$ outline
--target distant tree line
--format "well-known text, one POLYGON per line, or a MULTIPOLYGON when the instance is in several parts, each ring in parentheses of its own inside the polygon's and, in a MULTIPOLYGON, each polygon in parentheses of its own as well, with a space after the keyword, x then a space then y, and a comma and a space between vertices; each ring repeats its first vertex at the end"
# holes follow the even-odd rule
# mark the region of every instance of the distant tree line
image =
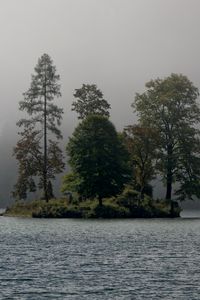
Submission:
MULTIPOLYGON (((170 204, 173 212, 174 200, 180 200, 191 199, 195 196, 200 198, 200 132, 198 128, 200 117, 200 111, 197 101, 200 92, 186 76, 176 74, 172 74, 163 79, 152 80, 146 84, 146 90, 140 94, 136 94, 132 107, 138 118, 138 123, 127 126, 122 132, 118 133, 109 118, 110 105, 95 84, 85 84, 80 88, 75 90, 72 110, 76 112, 80 121, 68 143, 66 148, 71 170, 63 179, 62 191, 66 193, 70 191, 78 194, 80 199, 97 198, 101 207, 104 198, 119 195, 128 185, 138 192, 138 201, 142 202, 146 194, 152 196, 153 191, 152 180, 156 178, 162 178, 166 191, 166 199, 170 204)), ((37 188, 43 191, 42 197, 47 201, 53 196, 52 181, 56 175, 64 170, 63 155, 57 141, 62 138, 59 128, 64 111, 52 102, 61 95, 58 75, 51 59, 48 55, 44 54, 39 60, 28 91, 24 93, 24 100, 20 102, 20 110, 27 112, 28 118, 21 119, 17 124, 23 130, 19 133, 20 138, 14 149, 14 155, 18 161, 19 171, 18 179, 14 189, 13 194, 16 198, 23 199, 27 198, 27 192, 34 192, 37 188)))

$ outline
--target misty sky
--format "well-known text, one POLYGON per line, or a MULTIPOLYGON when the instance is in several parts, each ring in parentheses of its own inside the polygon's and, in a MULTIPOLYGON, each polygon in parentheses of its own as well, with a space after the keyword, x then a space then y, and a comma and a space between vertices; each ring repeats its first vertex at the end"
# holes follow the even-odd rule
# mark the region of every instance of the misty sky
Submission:
POLYGON ((30 84, 30 78, 39 57, 45 52, 51 56, 61 77, 62 93, 62 99, 58 102, 64 109, 63 131, 65 142, 77 123, 76 113, 71 112, 71 105, 74 89, 81 87, 82 83, 95 84, 103 91, 105 97, 112 106, 111 119, 120 131, 124 126, 134 122, 135 118, 130 105, 133 101, 135 93, 143 91, 145 82, 153 78, 167 76, 173 72, 186 74, 196 86, 200 88, 200 0, 27 0, 0 0, 0 36, 1 40, 0 57, 0 106, 0 203, 8 199, 10 191, 16 179, 16 164, 12 157, 12 149, 16 142, 18 130, 15 125, 20 115, 18 111, 18 103, 22 98, 22 93, 26 91, 30 84))

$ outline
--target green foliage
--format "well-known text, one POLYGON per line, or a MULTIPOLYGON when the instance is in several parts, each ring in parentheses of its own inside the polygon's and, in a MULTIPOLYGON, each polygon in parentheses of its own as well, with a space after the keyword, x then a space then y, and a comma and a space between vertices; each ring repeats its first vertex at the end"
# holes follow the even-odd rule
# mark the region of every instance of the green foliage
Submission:
POLYGON ((53 189, 51 181, 49 179, 48 183, 47 188, 48 199, 50 199, 54 198, 53 189))
POLYGON ((135 187, 140 193, 140 198, 143 199, 145 193, 149 187, 150 187, 148 183, 154 178, 155 174, 156 158, 157 146, 156 135, 155 131, 150 128, 144 127, 137 125, 132 125, 134 126, 129 126, 124 129, 124 139, 125 143, 130 155, 130 159, 133 172, 133 183, 135 187))
POLYGON ((33 211, 32 216, 32 217, 37 218, 81 218, 82 216, 82 215, 81 211, 69 209, 64 205, 60 206, 57 206, 49 204, 50 205, 44 206, 46 207, 41 207, 37 210, 33 211))
POLYGON ((53 62, 48 54, 43 54, 39 59, 37 64, 35 68, 35 73, 32 77, 30 88, 24 94, 24 100, 20 101, 19 109, 28 113, 29 117, 28 119, 21 119, 18 123, 19 127, 23 126, 26 128, 32 127, 38 124, 44 125, 44 97, 46 100, 46 109, 45 113, 47 117, 46 125, 49 131, 56 134, 57 138, 61 138, 62 136, 60 131, 55 124, 60 125, 61 119, 62 119, 63 109, 52 103, 55 97, 61 97, 60 88, 60 84, 57 82, 60 80, 60 76, 56 72, 56 68, 53 64, 53 62))
POLYGON ((129 216, 132 218, 154 218, 156 217, 160 218, 165 217, 179 217, 180 215, 181 210, 177 202, 172 202, 174 203, 174 207, 173 214, 171 214, 171 206, 169 202, 161 199, 154 200, 149 196, 145 194, 141 202, 140 194, 139 192, 134 190, 131 186, 127 185, 123 192, 119 195, 118 195, 116 199, 116 203, 121 207, 122 207, 126 208, 129 212, 129 216))
POLYGON ((121 194, 117 196, 116 202, 120 205, 128 208, 133 207, 137 207, 140 200, 140 193, 138 191, 134 190, 132 186, 127 185, 121 194))
POLYGON ((102 198, 115 195, 121 191, 124 185, 129 179, 128 154, 124 146, 121 142, 113 125, 106 117, 91 115, 81 122, 75 130, 72 137, 71 137, 67 146, 67 153, 69 156, 69 162, 78 185, 76 185, 78 193, 87 198, 93 198, 98 197, 101 203, 102 198))
POLYGON ((19 132, 20 138, 14 150, 14 154, 18 160, 19 170, 19 174, 17 182, 14 188, 13 194, 17 199, 26 198, 27 194, 27 191, 31 192, 35 191, 37 187, 44 190, 45 199, 48 200, 48 181, 55 178, 55 174, 61 173, 64 167, 62 151, 60 149, 56 141, 49 139, 47 141, 47 132, 55 135, 58 140, 63 137, 58 127, 61 122, 63 110, 52 103, 55 97, 60 97, 59 75, 56 74, 56 68, 48 54, 43 54, 35 68, 35 73, 32 77, 30 88, 24 94, 24 100, 20 102, 19 109, 26 112, 28 114, 28 118, 22 118, 17 124, 20 128, 23 127, 23 131, 19 132), (38 185, 36 186, 35 178, 39 178, 38 185))
POLYGON ((72 103, 72 111, 76 111, 78 113, 78 117, 79 119, 83 119, 90 115, 99 115, 109 117, 109 113, 110 105, 103 97, 103 93, 98 89, 96 85, 92 84, 92 85, 87 84, 83 84, 81 88, 75 90, 74 96, 77 100, 72 103))
POLYGON ((74 173, 69 173, 65 175, 64 175, 62 179, 62 182, 61 191, 64 195, 67 192, 71 191, 72 192, 77 192, 79 191, 79 187, 81 183, 80 180, 80 178, 74 173))
MULTIPOLYGON (((141 204, 137 206, 137 201, 130 202, 131 197, 136 198, 138 193, 133 191, 127 191, 116 198, 106 198, 104 201, 104 205, 100 206, 98 203, 97 199, 87 200, 83 202, 76 203, 71 203, 65 199, 50 199, 49 202, 44 202, 43 200, 27 201, 17 201, 10 207, 6 211, 3 215, 10 216, 30 217, 39 218, 122 218, 165 217, 171 217, 170 210, 170 206, 169 202, 164 201, 160 200, 153 201, 150 197, 145 196, 141 204), (130 197, 128 201, 126 201, 126 194, 130 197)), ((173 217, 179 217, 180 213, 180 209, 177 203, 174 201, 174 210, 173 217)))
POLYGON ((99 218, 126 218, 130 217, 130 213, 129 210, 124 207, 116 205, 117 204, 111 204, 107 205, 97 205, 94 210, 90 217, 99 218))
POLYGON ((139 117, 139 125, 143 127, 147 127, 154 131, 157 147, 157 162, 156 169, 162 174, 166 187, 166 199, 171 199, 172 189, 172 185, 175 181, 179 183, 179 188, 176 192, 182 200, 193 195, 200 195, 200 189, 199 183, 200 175, 200 159, 199 154, 200 148, 198 124, 200 120, 200 110, 196 101, 199 94, 198 89, 190 82, 186 76, 174 74, 162 80, 160 79, 150 81, 146 85, 147 91, 141 94, 137 94, 133 105, 139 117))

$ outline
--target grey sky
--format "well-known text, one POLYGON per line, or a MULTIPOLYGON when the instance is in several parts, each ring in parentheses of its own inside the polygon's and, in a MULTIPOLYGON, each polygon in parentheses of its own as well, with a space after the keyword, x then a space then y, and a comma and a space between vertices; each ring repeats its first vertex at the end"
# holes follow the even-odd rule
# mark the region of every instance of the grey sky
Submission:
MULTIPOLYGON (((84 83, 96 83, 111 104, 111 118, 119 130, 135 120, 130 105, 133 101, 134 94, 143 90, 145 82, 152 78, 167 76, 172 72, 185 74, 193 81, 196 86, 200 87, 200 0, 16 0, 0 0, 0 36, 1 40, 0 57, 0 101, 1 105, 0 118, 0 139, 1 143, 0 156, 0 189, 5 186, 6 178, 13 179, 11 159, 12 147, 16 140, 17 129, 15 124, 19 117, 18 108, 18 103, 22 98, 22 94, 29 87, 31 75, 39 57, 45 52, 51 56, 61 77, 62 91, 62 98, 60 102, 65 111, 63 123, 65 140, 72 131, 77 123, 76 114, 70 111, 73 98, 73 91, 84 83)), ((1 190, 0 195, 4 194, 1 190)))

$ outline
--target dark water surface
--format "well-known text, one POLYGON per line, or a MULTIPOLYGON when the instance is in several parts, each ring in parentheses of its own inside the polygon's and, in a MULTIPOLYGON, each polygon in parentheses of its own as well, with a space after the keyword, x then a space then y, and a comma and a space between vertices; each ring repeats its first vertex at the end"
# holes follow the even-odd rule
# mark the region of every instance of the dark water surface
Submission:
POLYGON ((0 217, 0 299, 87 299, 190 299, 200 299, 200 219, 151 220, 117 220, 113 221, 93 220, 72 220, 68 219, 62 220, 24 219, 0 217))

